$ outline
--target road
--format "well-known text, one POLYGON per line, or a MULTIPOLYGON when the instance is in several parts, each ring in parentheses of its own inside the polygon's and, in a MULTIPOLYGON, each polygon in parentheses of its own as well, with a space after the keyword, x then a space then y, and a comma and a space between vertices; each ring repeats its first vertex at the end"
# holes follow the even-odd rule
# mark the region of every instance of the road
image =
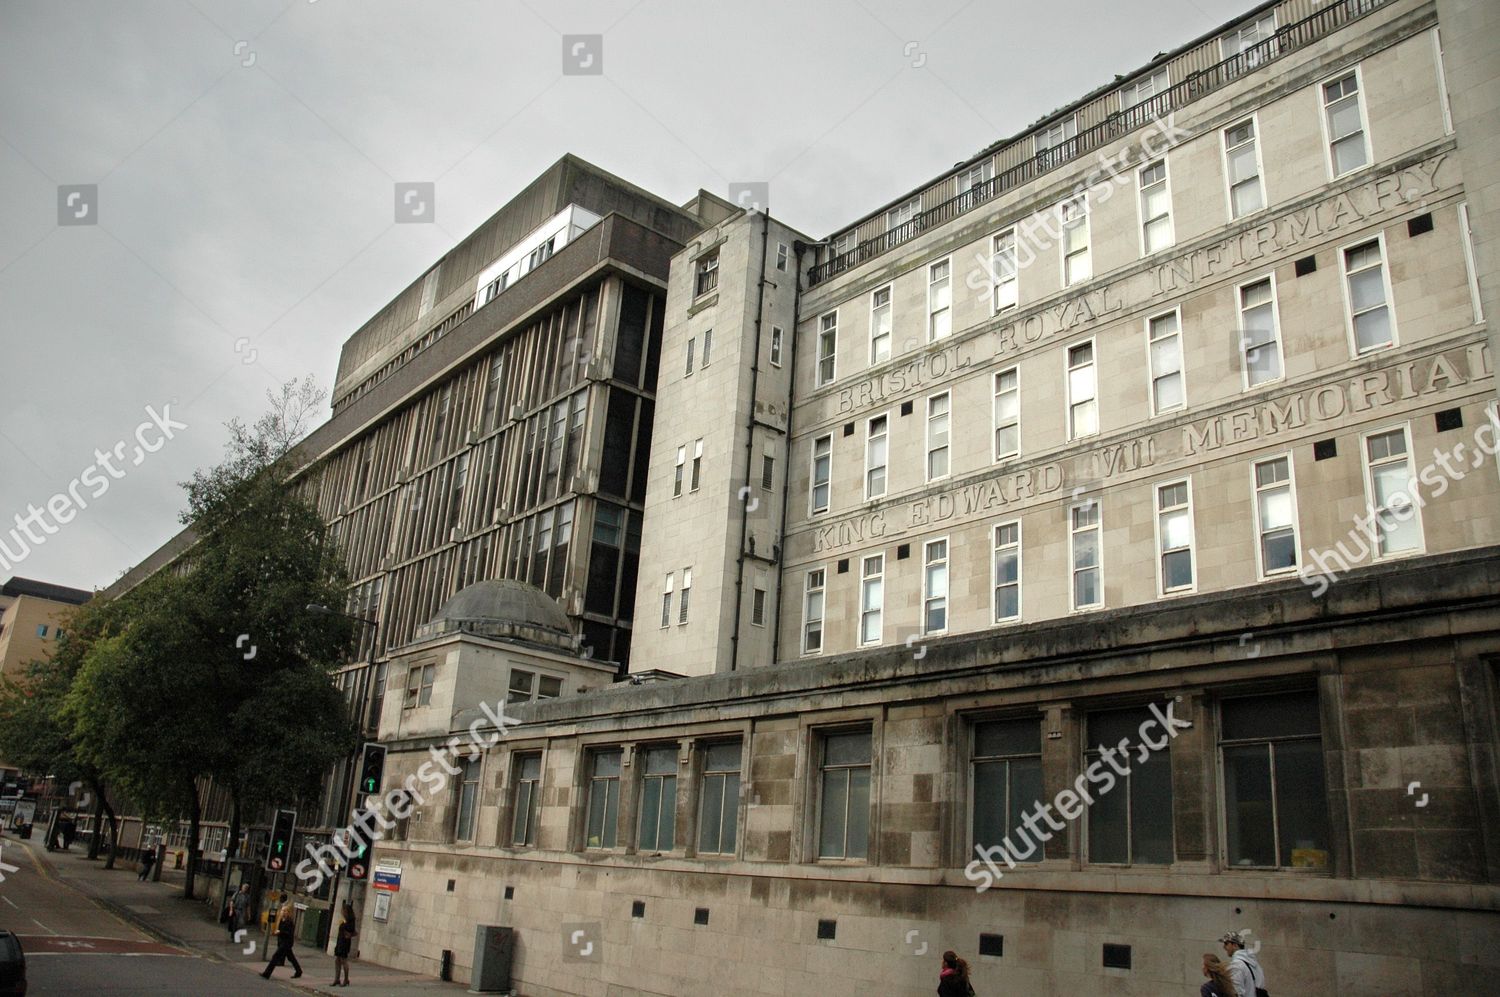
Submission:
POLYGON ((26 850, 11 839, 0 839, 0 927, 19 935, 27 956, 29 995, 143 995, 148 994, 235 995, 254 990, 306 993, 274 982, 262 984, 244 970, 157 941, 43 870, 26 850))

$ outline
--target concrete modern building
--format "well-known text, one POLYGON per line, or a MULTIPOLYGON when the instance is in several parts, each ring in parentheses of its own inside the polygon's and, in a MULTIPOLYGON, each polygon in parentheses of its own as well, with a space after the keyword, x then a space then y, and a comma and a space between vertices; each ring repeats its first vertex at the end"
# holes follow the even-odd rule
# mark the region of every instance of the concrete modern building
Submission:
MULTIPOLYGON (((1434 994, 1489 989, 1500 922, 1500 559, 1500 495, 1492 329, 1496 275, 1473 204, 1493 218, 1497 15, 1478 0, 1288 0, 1266 4, 1065 107, 816 243, 760 213, 718 218, 675 253, 669 273, 630 670, 689 677, 517 705, 498 745, 466 756, 463 780, 431 791, 425 819, 375 851, 400 882, 378 917, 367 910, 362 945, 376 960, 468 978, 476 924, 514 928, 514 984, 527 994, 923 994, 936 986, 936 954, 951 947, 972 961, 979 993, 1188 993, 1223 930, 1252 931, 1273 993, 1434 994), (1448 65, 1461 65, 1468 92, 1457 94, 1448 65)), ((461 724, 397 733, 387 706, 388 787, 400 787, 461 724)))
POLYGON ((93 597, 94 593, 69 587, 18 577, 13 577, 0 586, 0 681, 11 680, 24 675, 27 667, 32 661, 46 661, 51 655, 52 647, 64 628, 67 615, 73 608, 86 602, 93 597))

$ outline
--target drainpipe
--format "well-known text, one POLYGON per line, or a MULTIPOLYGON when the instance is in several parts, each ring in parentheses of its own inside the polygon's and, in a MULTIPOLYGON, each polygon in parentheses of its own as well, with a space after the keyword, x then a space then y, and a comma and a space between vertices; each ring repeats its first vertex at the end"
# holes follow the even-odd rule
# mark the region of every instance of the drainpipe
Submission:
MULTIPOLYGON (((790 328, 790 341, 783 344, 784 354, 788 356, 787 363, 788 388, 787 397, 788 402, 783 454, 784 481, 789 485, 782 488, 782 505, 780 523, 776 538, 776 549, 784 550, 785 528, 790 491, 789 484, 791 477, 791 444, 793 429, 793 409, 792 400, 795 390, 797 347, 797 332, 800 316, 800 283, 802 271, 801 262, 804 250, 810 247, 799 240, 794 240, 793 303, 793 317, 790 328)), ((780 661, 780 653, 782 585, 778 580, 772 620, 773 633, 772 664, 780 661)), ((781 570, 779 557, 777 578, 785 578, 781 570)))

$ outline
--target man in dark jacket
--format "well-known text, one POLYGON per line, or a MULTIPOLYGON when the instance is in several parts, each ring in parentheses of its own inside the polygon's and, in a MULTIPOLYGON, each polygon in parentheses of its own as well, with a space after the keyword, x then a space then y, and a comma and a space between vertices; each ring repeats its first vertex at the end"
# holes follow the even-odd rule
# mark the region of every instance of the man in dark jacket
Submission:
POLYGON ((261 975, 268 980, 274 969, 289 961, 294 969, 293 980, 302 975, 302 969, 292 950, 295 933, 295 911, 291 903, 287 901, 280 910, 276 929, 277 941, 277 948, 261 975))

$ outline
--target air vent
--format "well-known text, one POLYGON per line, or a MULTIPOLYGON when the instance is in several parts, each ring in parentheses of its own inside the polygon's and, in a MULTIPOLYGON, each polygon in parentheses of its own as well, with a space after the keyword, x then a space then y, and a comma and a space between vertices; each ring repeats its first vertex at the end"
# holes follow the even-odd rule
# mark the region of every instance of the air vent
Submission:
POLYGON ((854 423, 849 423, 844 425, 842 436, 847 437, 854 435, 855 429, 854 423))
POLYGON ((900 544, 897 548, 896 556, 898 561, 908 559, 910 556, 910 544, 900 544))
POLYGON ((1409 219, 1407 224, 1408 236, 1413 237, 1433 231, 1434 226, 1432 214, 1429 212, 1409 219))
POLYGON ((708 925, 710 912, 708 908, 695 908, 694 921, 695 925, 708 925))
POLYGON ((1334 438, 1315 441, 1313 449, 1315 461, 1320 461, 1332 458, 1337 456, 1337 444, 1334 438))
POLYGON ((638 900, 632 902, 632 918, 640 919, 644 918, 646 906, 644 901, 638 900))
POLYGON ((1127 970, 1131 969, 1132 957, 1130 945, 1104 943, 1103 947, 1102 962, 1103 967, 1127 970))
POLYGON ((913 411, 913 402, 910 400, 903 402, 900 408, 900 416, 906 416, 911 415, 913 411))
POLYGON ((504 889, 504 899, 509 900, 514 898, 514 886, 506 886, 504 889))
POLYGON ((1460 408, 1452 408, 1435 413, 1435 423, 1437 432, 1444 432, 1462 428, 1463 424, 1462 412, 1460 408))
POLYGON ((836 936, 836 920, 820 919, 817 926, 817 938, 821 940, 833 940, 836 936))
POLYGON ((982 956, 1003 957, 1003 934, 980 933, 977 952, 982 956))
POLYGON ((1311 274, 1315 272, 1317 268, 1316 256, 1311 255, 1298 259, 1295 263, 1295 275, 1300 278, 1311 274))
POLYGON ((842 574, 847 573, 849 569, 849 558, 839 560, 837 567, 837 573, 842 574))

